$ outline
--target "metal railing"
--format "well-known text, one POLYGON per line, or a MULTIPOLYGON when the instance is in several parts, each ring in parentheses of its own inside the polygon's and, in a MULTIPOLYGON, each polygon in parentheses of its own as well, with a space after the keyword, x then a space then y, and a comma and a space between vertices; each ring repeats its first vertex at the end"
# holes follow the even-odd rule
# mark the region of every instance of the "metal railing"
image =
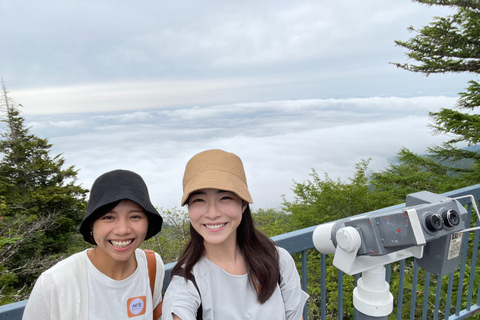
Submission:
MULTIPOLYGON (((480 268, 477 257, 479 246, 480 231, 470 232, 469 241, 464 242, 459 270, 443 277, 437 277, 419 268, 414 258, 410 258, 387 266, 386 281, 390 283, 394 281, 399 285, 391 290, 395 297, 395 308, 390 318, 395 317, 400 320, 405 319, 441 319, 458 320, 474 317, 476 313, 480 313, 480 268)), ((352 318, 346 309, 351 307, 351 301, 345 300, 349 292, 345 287, 354 286, 360 275, 348 276, 338 269, 335 281, 336 292, 327 290, 327 264, 328 256, 316 252, 313 245, 312 236, 316 226, 272 237, 278 246, 285 248, 290 254, 299 255, 301 266, 300 272, 302 281, 302 288, 308 292, 307 285, 308 256, 313 253, 320 257, 319 294, 315 293, 319 300, 318 314, 311 317, 317 319, 348 319, 352 318)), ((0 319, 11 320, 21 320, 26 300, 0 307, 0 319)), ((480 198, 480 184, 446 193, 445 196, 454 198, 466 195, 472 195, 477 203, 480 198)), ((472 205, 469 197, 459 200, 461 204, 466 206, 469 213, 468 221, 474 221, 471 217, 472 213, 472 205)), ((164 289, 168 286, 171 270, 176 263, 170 263, 165 266, 166 271, 164 289)), ((372 212, 385 212, 401 208, 406 205, 403 204, 385 208, 372 212)), ((304 311, 303 319, 308 320, 308 305, 313 301, 308 301, 304 311)), ((358 313, 353 310, 353 318, 357 319, 358 313)), ((328 263, 328 268, 334 267, 328 263)), ((476 226, 480 225, 477 219, 476 226)), ((471 227, 469 222, 466 227, 471 227)))

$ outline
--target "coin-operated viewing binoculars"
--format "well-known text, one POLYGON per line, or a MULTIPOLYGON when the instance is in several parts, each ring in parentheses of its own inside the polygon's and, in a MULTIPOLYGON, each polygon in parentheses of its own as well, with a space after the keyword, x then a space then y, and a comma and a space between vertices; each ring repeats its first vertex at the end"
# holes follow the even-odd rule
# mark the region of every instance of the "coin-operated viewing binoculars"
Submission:
MULTIPOLYGON (((419 266, 432 273, 441 276, 448 274, 457 270, 460 262, 460 255, 463 239, 463 232, 473 229, 465 229, 468 213, 456 198, 449 198, 426 191, 407 195, 405 208, 385 212, 374 212, 347 218, 318 226, 313 233, 313 243, 318 251, 325 254, 335 254, 333 265, 347 274, 352 275, 362 272, 362 276, 358 281, 353 293, 353 302, 355 307, 360 313, 360 319, 386 319, 393 310, 393 297, 389 290, 389 286, 385 279, 385 269, 384 265, 405 259, 412 256, 416 258, 419 266)), ((466 196, 472 198, 472 204, 480 219, 475 203, 472 196, 466 196)))

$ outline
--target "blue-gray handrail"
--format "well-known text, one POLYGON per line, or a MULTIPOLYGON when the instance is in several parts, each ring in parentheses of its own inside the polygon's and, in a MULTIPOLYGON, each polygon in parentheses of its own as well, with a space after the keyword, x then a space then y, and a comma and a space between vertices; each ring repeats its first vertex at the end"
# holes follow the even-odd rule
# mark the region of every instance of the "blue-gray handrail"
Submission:
MULTIPOLYGON (((480 268, 477 257, 480 235, 480 231, 474 231, 474 240, 466 241, 462 251, 462 261, 458 271, 442 278, 437 276, 435 288, 430 288, 430 283, 434 280, 432 275, 426 271, 424 284, 419 284, 419 268, 415 261, 413 269, 412 294, 409 300, 405 300, 405 280, 406 260, 398 262, 398 271, 392 272, 392 266, 386 266, 387 270, 386 280, 390 281, 393 276, 398 276, 400 280, 396 302, 397 311, 396 318, 400 320, 405 319, 415 319, 416 307, 422 307, 422 319, 439 319, 442 314, 444 319, 455 320, 466 319, 480 312, 480 287, 476 268, 480 268), (440 310, 440 292, 443 281, 447 281, 448 291, 444 310, 440 310), (428 314, 429 296, 435 296, 435 309, 434 314, 428 314), (409 315, 403 314, 402 308, 406 303, 410 303, 410 311, 409 315), (417 293, 419 285, 423 285, 423 300, 417 293), (467 255, 471 251, 470 266, 466 267, 467 255), (456 309, 454 313, 450 313, 452 309, 456 309), (458 280, 454 281, 454 277, 458 277, 458 280), (452 292, 456 289, 456 295, 452 292), (453 287, 455 282, 457 286, 453 287)), ((312 236, 316 226, 272 237, 275 242, 292 254, 301 252, 302 268, 301 266, 302 288, 307 292, 307 250, 314 250, 312 236)), ((27 300, 0 307, 0 319, 11 320, 20 320, 27 300)), ((326 273, 326 256, 322 254, 320 280, 321 294, 320 319, 326 319, 327 310, 326 273)), ((338 295, 336 299, 338 319, 343 319, 344 273, 338 270, 338 295)), ((458 197, 471 194, 478 203, 480 196, 480 184, 443 194, 448 197, 458 197)), ((171 270, 176 263, 170 263, 165 265, 166 271, 164 289, 168 286, 171 270)), ((472 206, 469 198, 464 198, 459 201, 466 206, 470 216, 472 213, 472 206)), ((402 204, 373 211, 374 212, 386 212, 406 206, 402 204)), ((307 320, 307 308, 305 308, 303 319, 307 320)), ((358 280, 358 275, 353 279, 358 280)))

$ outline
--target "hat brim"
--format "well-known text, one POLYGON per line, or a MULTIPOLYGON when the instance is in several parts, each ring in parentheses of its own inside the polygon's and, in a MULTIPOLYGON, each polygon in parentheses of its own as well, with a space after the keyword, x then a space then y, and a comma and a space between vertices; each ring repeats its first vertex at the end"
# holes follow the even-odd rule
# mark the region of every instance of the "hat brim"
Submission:
POLYGON ((228 172, 216 170, 210 170, 208 171, 204 171, 191 178, 185 186, 181 203, 182 207, 187 201, 191 193, 203 189, 209 188, 233 192, 234 193, 243 200, 251 204, 254 202, 248 190, 248 186, 238 177, 228 172))

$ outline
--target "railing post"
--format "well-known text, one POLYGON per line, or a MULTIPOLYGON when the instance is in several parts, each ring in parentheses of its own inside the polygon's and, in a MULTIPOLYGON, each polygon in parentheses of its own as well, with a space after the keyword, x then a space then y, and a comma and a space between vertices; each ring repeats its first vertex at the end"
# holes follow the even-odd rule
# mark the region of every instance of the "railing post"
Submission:
MULTIPOLYGON (((302 288, 306 293, 307 291, 307 252, 308 251, 304 250, 302 252, 302 288)), ((303 318, 304 320, 308 320, 308 300, 305 304, 303 314, 303 318)))

